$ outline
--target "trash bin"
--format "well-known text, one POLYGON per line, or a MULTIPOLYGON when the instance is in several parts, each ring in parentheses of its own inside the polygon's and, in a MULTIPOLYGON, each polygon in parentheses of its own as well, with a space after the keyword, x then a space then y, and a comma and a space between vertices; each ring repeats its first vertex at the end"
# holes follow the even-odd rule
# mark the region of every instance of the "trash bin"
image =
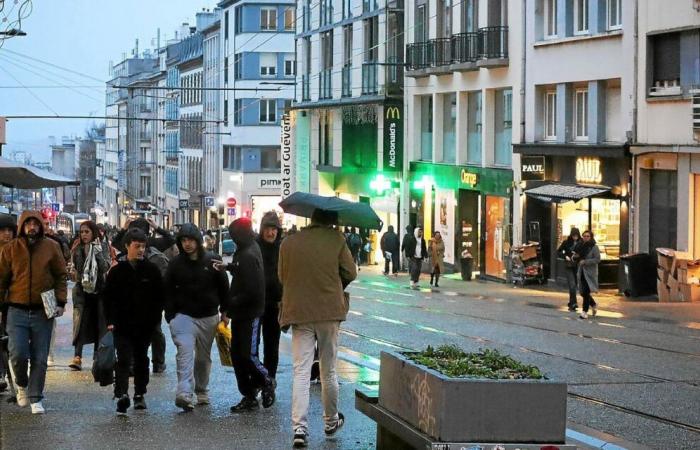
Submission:
POLYGON ((461 276, 462 280, 466 281, 470 281, 472 279, 473 263, 473 257, 469 256, 460 258, 461 268, 461 276))
POLYGON ((634 253, 620 256, 620 260, 618 276, 618 291, 628 297, 638 297, 656 294, 656 280, 657 276, 656 271, 656 260, 655 256, 647 253, 634 253))

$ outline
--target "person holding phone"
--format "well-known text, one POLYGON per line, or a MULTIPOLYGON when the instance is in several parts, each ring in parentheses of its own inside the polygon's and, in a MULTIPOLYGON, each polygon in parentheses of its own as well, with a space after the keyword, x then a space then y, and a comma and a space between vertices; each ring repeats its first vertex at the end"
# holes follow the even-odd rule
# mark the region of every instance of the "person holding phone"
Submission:
POLYGON ((208 388, 211 365, 211 350, 220 318, 218 313, 226 311, 229 282, 226 273, 216 269, 221 261, 221 257, 205 250, 201 231, 193 224, 183 224, 175 238, 180 253, 169 264, 165 279, 166 295, 165 318, 170 327, 172 338, 177 350, 176 362, 178 383, 175 400, 176 406, 190 412, 194 407, 194 393, 197 405, 209 405, 208 388))

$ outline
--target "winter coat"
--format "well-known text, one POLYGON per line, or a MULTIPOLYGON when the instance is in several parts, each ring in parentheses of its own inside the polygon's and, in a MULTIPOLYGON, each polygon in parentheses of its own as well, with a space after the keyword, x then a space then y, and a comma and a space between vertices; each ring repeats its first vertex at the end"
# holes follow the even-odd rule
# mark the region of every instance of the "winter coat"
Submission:
POLYGON ((357 277, 357 269, 342 232, 326 227, 313 224, 282 241, 279 260, 278 271, 283 290, 280 319, 281 326, 322 321, 342 321, 346 319, 349 303, 344 294, 344 288, 357 277))
POLYGON ((73 345, 96 343, 106 330, 106 321, 104 317, 104 307, 101 292, 104 288, 106 274, 111 265, 111 258, 109 244, 105 241, 93 241, 100 246, 100 251, 96 255, 96 259, 98 270, 97 294, 86 294, 83 290, 81 280, 85 262, 84 244, 80 244, 73 249, 71 258, 76 272, 77 281, 72 290, 73 312, 73 345))
POLYGON ((265 275, 263 265, 262 254, 253 234, 244 233, 230 226, 229 233, 236 246, 236 251, 233 256, 232 261, 227 267, 232 276, 227 309, 227 315, 233 320, 244 320, 257 318, 263 315, 265 308, 265 275))
MULTIPOLYGON (((169 263, 169 260, 166 255, 154 247, 147 247, 145 254, 145 259, 156 265, 161 274, 161 278, 165 278, 169 263)), ((118 262, 127 260, 127 256, 126 253, 122 253, 117 259, 118 262)))
POLYGON ((19 236, 4 247, 0 255, 0 298, 9 304, 21 308, 35 310, 43 310, 43 303, 40 293, 53 289, 55 293, 57 302, 60 306, 65 306, 67 297, 67 273, 65 260, 57 243, 45 237, 42 217, 40 213, 35 211, 23 211, 19 221, 19 236), (24 232, 24 224, 29 218, 34 218, 40 223, 38 236, 31 246, 24 232))
POLYGON ((400 251, 400 243, 398 235, 394 231, 393 226, 389 226, 388 230, 382 237, 380 241, 380 246, 382 253, 388 252, 394 254, 398 254, 400 251))
POLYGON ((137 261, 134 266, 130 261, 121 261, 109 271, 103 294, 105 304, 106 320, 108 325, 114 325, 116 333, 140 336, 150 336, 156 326, 161 321, 164 303, 164 293, 163 280, 159 270, 154 264, 144 259, 137 261))
MULTIPOLYGON (((402 248, 406 257, 410 259, 415 257, 416 248, 418 244, 418 239, 415 234, 416 234, 416 230, 414 230, 414 234, 406 236, 403 243, 402 248)), ((428 257, 428 253, 426 244, 425 239, 421 237, 420 241, 421 249, 421 258, 417 258, 423 260, 428 257)))
MULTIPOLYGON (((567 257, 571 258, 572 257, 576 247, 582 241, 581 239, 575 240, 567 237, 567 239, 563 241, 557 250, 557 254, 559 258, 564 259, 567 257)), ((567 267, 576 267, 576 263, 573 261, 567 261, 567 267)))
POLYGON ((165 318, 168 323, 179 313, 195 318, 209 317, 226 311, 229 283, 226 273, 213 268, 212 263, 215 260, 221 261, 221 257, 205 250, 203 246, 202 237, 197 227, 191 224, 186 224, 181 227, 176 238, 179 254, 170 262, 165 279, 166 298, 165 309, 165 318), (198 243, 198 258, 193 260, 183 251, 181 242, 184 237, 195 239, 198 243))
POLYGON ((263 261, 265 280, 265 295, 266 307, 276 307, 282 298, 282 286, 280 282, 277 269, 278 265, 281 240, 281 230, 279 230, 275 241, 272 244, 264 240, 261 235, 257 237, 257 242, 260 249, 263 261))
POLYGON ((429 252, 431 263, 432 268, 439 267, 440 273, 444 273, 444 268, 445 246, 444 241, 440 240, 439 242, 433 239, 431 239, 429 247, 429 252))
POLYGON ((592 293, 598 292, 599 288, 598 277, 598 266, 601 260, 600 250, 596 244, 594 243, 592 247, 580 261, 577 273, 578 285, 583 294, 581 280, 584 276, 591 292, 592 293))

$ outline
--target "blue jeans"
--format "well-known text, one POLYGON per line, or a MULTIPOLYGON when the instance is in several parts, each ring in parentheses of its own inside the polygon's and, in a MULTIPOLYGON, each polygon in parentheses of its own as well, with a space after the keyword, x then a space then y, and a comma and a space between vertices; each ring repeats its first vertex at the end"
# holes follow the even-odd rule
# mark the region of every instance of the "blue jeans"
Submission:
POLYGON ((7 329, 9 340, 10 363, 14 374, 14 380, 17 386, 28 389, 28 396, 31 403, 42 401, 47 369, 47 361, 53 328, 54 319, 47 319, 43 310, 26 310, 10 307, 8 312, 7 329), (31 368, 28 376, 28 364, 31 360, 31 368))

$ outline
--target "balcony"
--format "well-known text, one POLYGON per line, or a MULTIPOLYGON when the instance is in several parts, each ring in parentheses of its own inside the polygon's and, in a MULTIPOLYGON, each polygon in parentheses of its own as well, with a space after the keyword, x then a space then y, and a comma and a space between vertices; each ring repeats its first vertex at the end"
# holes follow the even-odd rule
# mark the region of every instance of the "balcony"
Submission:
POLYGON ((351 76, 352 72, 352 66, 344 66, 342 69, 342 90, 341 97, 348 97, 352 96, 351 76))
POLYGON ((319 100, 328 99, 332 99, 332 86, 331 82, 332 70, 330 69, 325 69, 319 72, 319 100))
POLYGON ((362 95, 378 95, 377 70, 377 64, 374 62, 368 62, 362 64, 362 95))
POLYGON ((466 32, 453 35, 449 38, 437 38, 424 42, 411 43, 406 46, 406 66, 408 71, 407 75, 414 77, 427 76, 431 74, 446 74, 455 71, 475 70, 481 67, 490 68, 508 66, 508 27, 504 26, 483 27, 477 32, 466 32))
POLYGON ((306 74, 308 75, 302 75, 302 101, 310 101, 310 75, 306 74))

